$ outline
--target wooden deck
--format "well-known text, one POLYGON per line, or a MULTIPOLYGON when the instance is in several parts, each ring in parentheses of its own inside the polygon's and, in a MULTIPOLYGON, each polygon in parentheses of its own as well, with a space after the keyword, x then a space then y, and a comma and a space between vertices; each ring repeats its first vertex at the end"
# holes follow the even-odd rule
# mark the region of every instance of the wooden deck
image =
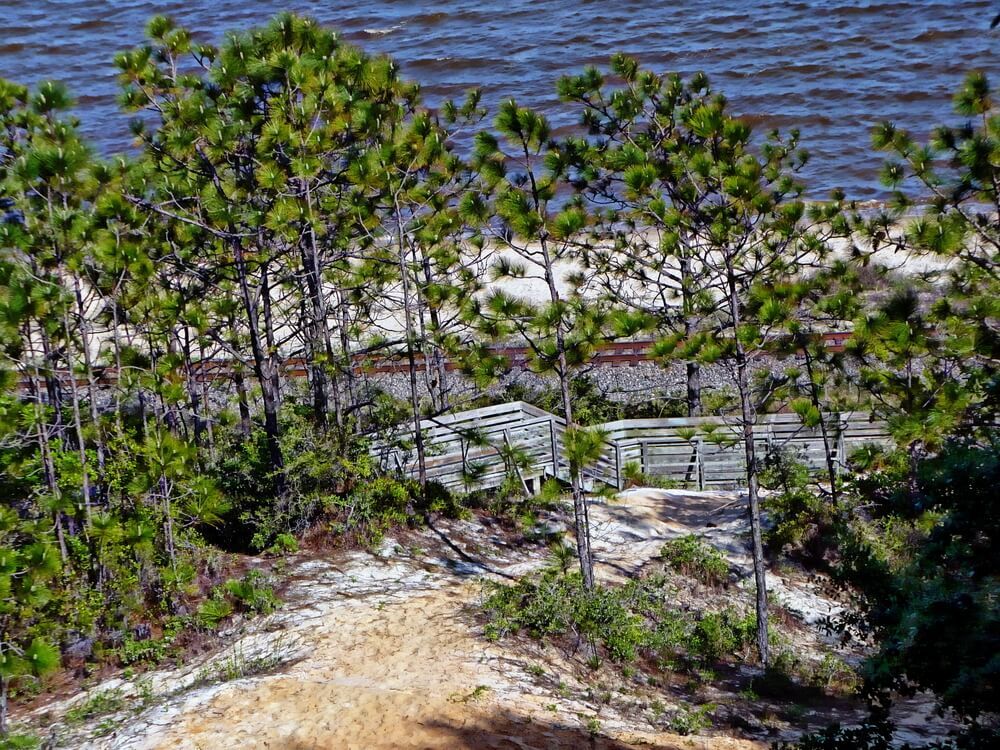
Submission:
MULTIPOLYGON (((531 490, 545 477, 570 478, 564 447, 565 421, 526 402, 512 402, 453 414, 422 422, 421 428, 428 452, 426 463, 428 478, 453 489, 497 488, 508 476, 515 476, 531 490)), ((598 483, 622 490, 629 469, 637 469, 645 475, 663 477, 700 489, 733 488, 745 484, 745 461, 740 424, 720 417, 618 420, 593 427, 605 433, 604 450, 596 462, 584 471, 585 482, 592 487, 598 483)), ((813 471, 826 471, 826 446, 819 428, 805 428, 795 414, 764 415, 752 429, 761 455, 773 448, 784 447, 794 451, 813 471)), ((890 441, 886 425, 863 413, 825 414, 829 446, 836 465, 842 468, 850 452, 866 443, 886 444, 890 441)), ((411 430, 395 438, 377 440, 372 450, 384 469, 414 476, 417 470, 411 430)))

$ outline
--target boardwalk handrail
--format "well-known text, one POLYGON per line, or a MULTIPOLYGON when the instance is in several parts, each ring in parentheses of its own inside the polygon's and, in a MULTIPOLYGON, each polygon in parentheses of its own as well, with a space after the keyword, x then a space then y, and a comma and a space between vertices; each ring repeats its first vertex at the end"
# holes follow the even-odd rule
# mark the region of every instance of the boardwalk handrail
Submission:
MULTIPOLYGON (((504 461, 504 447, 521 452, 530 463, 530 468, 517 474, 529 489, 547 476, 569 480, 569 467, 564 447, 565 420, 526 402, 516 401, 449 414, 420 422, 427 451, 427 477, 452 488, 490 488, 499 486, 511 473, 504 461)), ((736 423, 723 417, 625 419, 592 426, 606 433, 602 453, 582 474, 587 485, 602 484, 622 490, 630 463, 646 476, 661 476, 703 488, 738 487, 745 478, 745 461, 736 423)), ((778 445, 794 449, 812 471, 825 470, 828 444, 836 467, 843 467, 849 451, 864 444, 889 442, 887 426, 864 412, 823 414, 827 430, 827 444, 818 427, 806 427, 795 414, 763 414, 754 426, 754 437, 764 452, 778 445)), ((371 448, 385 470, 416 474, 416 462, 412 447, 412 430, 401 430, 402 440, 377 440, 371 448)))

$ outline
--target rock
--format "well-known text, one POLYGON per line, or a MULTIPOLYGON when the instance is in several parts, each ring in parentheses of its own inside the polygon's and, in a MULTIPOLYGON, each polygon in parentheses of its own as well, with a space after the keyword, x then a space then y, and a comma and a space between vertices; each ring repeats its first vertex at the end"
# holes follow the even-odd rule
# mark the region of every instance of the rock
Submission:
POLYGON ((62 652, 65 658, 71 660, 85 660, 90 658, 93 654, 94 640, 93 638, 77 634, 77 636, 63 647, 62 652))
POLYGON ((763 735, 767 734, 769 730, 756 716, 749 712, 739 712, 732 715, 731 720, 732 724, 753 735, 763 735))
POLYGON ((133 634, 136 640, 140 641, 149 640, 152 636, 152 632, 150 624, 146 623, 140 623, 133 628, 133 634))

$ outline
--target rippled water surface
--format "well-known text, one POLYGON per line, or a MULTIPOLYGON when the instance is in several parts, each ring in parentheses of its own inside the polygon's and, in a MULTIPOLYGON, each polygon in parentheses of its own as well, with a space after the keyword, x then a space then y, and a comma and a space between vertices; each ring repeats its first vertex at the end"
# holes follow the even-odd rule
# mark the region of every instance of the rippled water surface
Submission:
POLYGON ((76 94, 86 131, 106 153, 129 146, 127 118, 116 110, 113 52, 143 43, 143 25, 154 12, 171 15, 207 40, 218 41, 225 30, 261 23, 278 10, 308 12, 369 51, 393 54, 409 76, 422 82, 427 100, 459 95, 466 87, 481 86, 490 105, 508 96, 545 109, 559 126, 574 121, 554 97, 554 80, 587 64, 604 65, 612 51, 627 51, 657 70, 706 71, 738 112, 765 126, 798 127, 813 158, 805 176, 813 195, 841 185, 857 198, 877 197, 878 157, 870 150, 868 131, 877 122, 889 118, 920 133, 950 116, 950 96, 970 68, 986 69, 1000 85, 1000 31, 989 33, 988 24, 1000 2, 850 2, 846 0, 757 0, 652 2, 648 0, 507 0, 503 2, 375 0, 351 3, 307 1, 195 0, 150 3, 133 0, 5 0, 0 22, 0 76, 30 84, 50 77, 67 82, 76 94))

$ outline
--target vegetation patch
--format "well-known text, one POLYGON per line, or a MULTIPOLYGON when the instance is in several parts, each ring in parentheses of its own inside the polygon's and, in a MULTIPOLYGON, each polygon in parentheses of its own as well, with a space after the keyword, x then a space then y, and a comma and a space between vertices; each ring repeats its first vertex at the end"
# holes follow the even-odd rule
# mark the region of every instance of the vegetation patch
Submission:
POLYGON ((690 576, 707 585, 718 586, 729 582, 729 565, 721 553, 712 545, 697 535, 688 535, 666 542, 661 549, 660 554, 668 566, 682 574, 690 576))
POLYGON ((558 639, 573 648, 587 643, 596 656, 604 655, 617 664, 687 664, 693 668, 736 656, 745 657, 754 639, 755 618, 730 609, 714 612, 695 613, 676 611, 664 578, 653 576, 632 581, 619 588, 598 587, 591 591, 584 589, 578 574, 548 571, 537 576, 524 578, 511 585, 490 582, 485 585, 482 607, 486 615, 485 635, 495 641, 522 631, 535 639, 558 639))

